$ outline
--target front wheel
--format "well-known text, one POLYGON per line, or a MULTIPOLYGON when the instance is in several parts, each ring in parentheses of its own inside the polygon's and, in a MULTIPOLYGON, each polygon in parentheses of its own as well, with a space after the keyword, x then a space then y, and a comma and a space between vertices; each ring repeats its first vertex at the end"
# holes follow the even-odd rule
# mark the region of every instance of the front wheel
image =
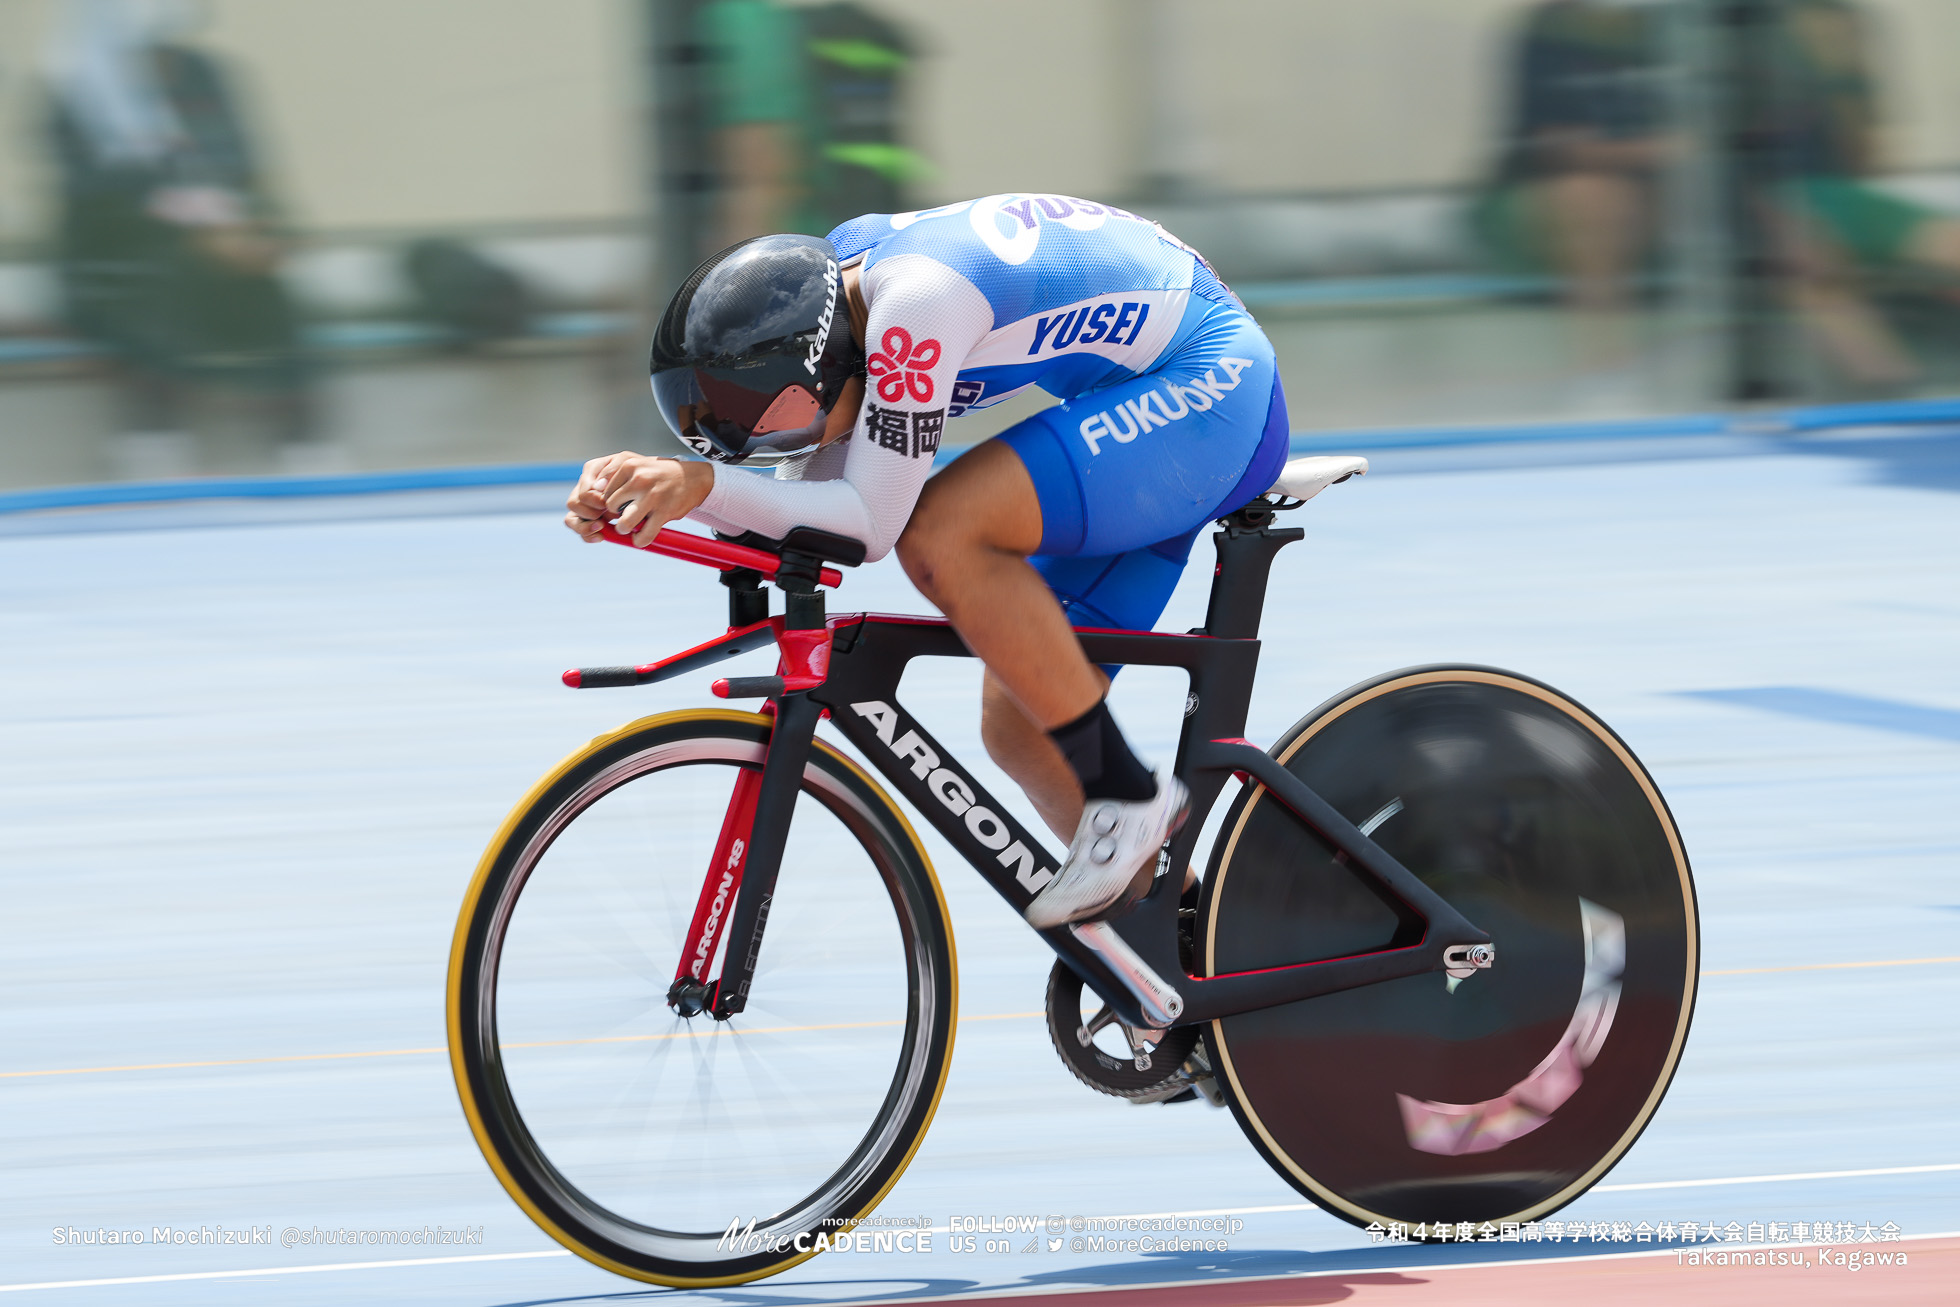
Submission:
POLYGON ((818 740, 806 767, 745 1010, 727 1022, 679 1016, 668 1002, 696 908, 732 914, 709 871, 738 777, 762 768, 771 731, 769 718, 722 710, 652 716, 595 741, 562 763, 517 806, 485 853, 466 896, 455 933, 447 989, 450 1056, 463 1109, 485 1157, 508 1192, 541 1227, 574 1253, 622 1275, 672 1286, 722 1286, 777 1273, 811 1256, 872 1211, 904 1170, 930 1122, 948 1073, 957 1004, 953 954, 944 901, 919 840, 890 798, 854 765, 818 740))
MULTIPOLYGON (((1578 704, 1534 680, 1492 669, 1442 666, 1396 673, 1351 689, 1300 721, 1273 749, 1276 758, 1493 939, 1496 965, 1459 981, 1434 972, 1214 1021, 1209 1041, 1230 1104, 1251 1141, 1303 1195, 1357 1225, 1497 1224, 1538 1219, 1580 1196, 1624 1154, 1653 1115, 1678 1063, 1697 993, 1698 919, 1689 865, 1670 813, 1646 771, 1614 733, 1578 704)), ((1228 814, 1213 852, 1200 919, 1202 959, 1213 976, 1416 943, 1423 923, 1360 875, 1262 787, 1249 787, 1228 814)))

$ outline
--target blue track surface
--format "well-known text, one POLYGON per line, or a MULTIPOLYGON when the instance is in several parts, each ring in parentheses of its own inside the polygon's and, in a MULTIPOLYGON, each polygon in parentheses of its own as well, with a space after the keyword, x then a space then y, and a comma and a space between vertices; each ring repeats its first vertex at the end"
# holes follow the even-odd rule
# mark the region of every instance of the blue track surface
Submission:
MULTIPOLYGON (((1840 431, 1862 441, 1890 434, 1915 439, 1919 428, 1960 423, 1960 397, 1813 406, 1745 413, 1715 413, 1500 426, 1491 425, 1294 433, 1293 454, 1468 449, 1478 458, 1495 446, 1591 446, 1592 457, 1649 459, 1686 439, 1728 436, 1743 444, 1772 445, 1779 441, 1840 431), (1649 446, 1643 454, 1626 448, 1629 444, 1649 446)), ((0 492, 0 515, 57 509, 223 500, 270 500, 381 495, 432 490, 546 484, 577 478, 580 464, 565 462, 403 469, 312 476, 189 477, 172 480, 55 486, 0 492)), ((943 464, 963 453, 963 447, 949 447, 935 460, 943 464)))
MULTIPOLYGON (((637 715, 707 702, 706 680, 576 695, 556 683, 563 666, 646 661, 720 630, 721 588, 685 565, 574 543, 555 523, 549 490, 512 487, 289 505, 167 506, 13 517, 0 543, 0 799, 6 902, 0 930, 0 1288, 29 1303, 562 1303, 640 1292, 561 1253, 502 1194, 467 1135, 442 1053, 441 979, 460 891, 486 838, 540 771, 592 735, 637 715), (53 1231, 76 1230, 271 1226, 274 1246, 65 1246, 53 1231), (482 1228, 469 1247, 279 1248, 284 1228, 482 1228)), ((1384 454, 1371 477, 1332 489, 1297 515, 1310 534, 1275 566, 1251 735, 1268 739, 1341 687, 1392 667, 1448 659, 1511 666, 1560 686, 1612 722, 1654 772, 1682 825, 1700 882, 1708 975, 1682 1072, 1653 1126, 1605 1184, 1561 1216, 1584 1221, 1892 1221, 1909 1234, 1960 1230, 1960 1169, 1960 1147, 1956 964, 1828 967, 1960 956, 1960 685, 1960 438, 1938 434, 1680 444, 1618 462, 1548 444, 1503 465, 1384 454)), ((1037 1019, 1046 950, 938 845, 961 952, 963 1022, 952 1081, 931 1136, 883 1210, 931 1219, 1233 1210, 1244 1216, 1229 1253, 1157 1255, 986 1252, 825 1256, 762 1285, 657 1299, 750 1304, 851 1301, 1020 1285, 1073 1287, 1461 1259, 1474 1250, 1394 1251, 1311 1209, 1260 1162, 1227 1115, 1196 1106, 1139 1109, 1088 1094, 1059 1066, 1037 1019)), ((1173 674, 1136 668, 1119 681, 1115 707, 1147 756, 1167 753, 1182 699, 1173 674)), ((923 718, 976 764, 971 666, 924 667, 907 687, 923 718)), ((918 603, 893 565, 852 573, 833 606, 904 610, 918 603)), ((1198 624, 1209 568, 1192 567, 1163 626, 1198 624)))

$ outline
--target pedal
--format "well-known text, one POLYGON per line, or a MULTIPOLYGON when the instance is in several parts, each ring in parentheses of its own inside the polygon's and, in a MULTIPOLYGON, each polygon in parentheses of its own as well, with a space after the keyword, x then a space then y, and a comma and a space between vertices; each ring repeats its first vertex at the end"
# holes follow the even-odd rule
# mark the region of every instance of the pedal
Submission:
POLYGON ((1210 1060, 1208 1047, 1201 1039, 1183 1066, 1184 1073, 1190 1077, 1192 1086, 1203 1100, 1214 1108, 1222 1108, 1226 1105, 1223 1092, 1219 1086, 1215 1070, 1210 1060))
POLYGON ((1161 1028, 1172 1026, 1183 1011, 1182 999, 1178 992, 1149 967, 1106 921, 1071 924, 1068 929, 1083 944, 1099 955, 1118 979, 1137 1000, 1144 1016, 1153 1026, 1161 1028))

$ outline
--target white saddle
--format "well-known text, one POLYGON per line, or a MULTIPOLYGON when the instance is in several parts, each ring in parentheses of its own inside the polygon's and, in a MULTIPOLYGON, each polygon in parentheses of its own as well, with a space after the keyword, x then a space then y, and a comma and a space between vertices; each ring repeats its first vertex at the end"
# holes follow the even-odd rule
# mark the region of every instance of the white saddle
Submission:
POLYGON ((1330 485, 1339 483, 1357 475, 1365 475, 1369 468, 1368 459, 1358 456, 1309 456, 1288 461, 1268 493, 1279 493, 1301 501, 1309 500, 1330 485))

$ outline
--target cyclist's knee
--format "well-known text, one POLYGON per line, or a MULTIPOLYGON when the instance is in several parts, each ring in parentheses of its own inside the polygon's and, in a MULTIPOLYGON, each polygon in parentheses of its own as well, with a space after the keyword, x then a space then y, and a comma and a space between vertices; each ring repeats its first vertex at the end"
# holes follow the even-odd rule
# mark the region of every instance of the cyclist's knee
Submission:
POLYGON ((896 545, 900 561, 909 578, 929 598, 935 598, 941 578, 957 567, 961 557, 969 555, 978 545, 970 528, 969 515, 958 512, 950 497, 942 490, 935 491, 935 483, 929 481, 896 545))
POLYGON ((944 533, 920 521, 917 512, 900 536, 895 547, 901 565, 911 581, 929 599, 935 598, 938 588, 938 579, 949 564, 951 556, 944 533))

